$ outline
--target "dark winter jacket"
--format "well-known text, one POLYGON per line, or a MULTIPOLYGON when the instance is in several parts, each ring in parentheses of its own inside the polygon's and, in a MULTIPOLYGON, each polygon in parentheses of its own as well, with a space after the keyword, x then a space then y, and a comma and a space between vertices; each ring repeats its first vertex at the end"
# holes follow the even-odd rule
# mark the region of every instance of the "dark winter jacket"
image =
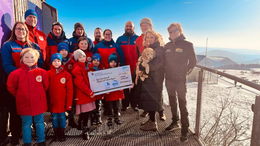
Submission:
POLYGON ((151 62, 149 62, 150 71, 147 78, 142 82, 141 93, 140 105, 143 110, 148 112, 151 111, 161 111, 162 109, 163 101, 162 94, 164 75, 164 51, 163 47, 160 46, 158 42, 150 46, 152 48, 155 50, 156 56, 151 62))
POLYGON ((47 39, 46 57, 46 61, 49 66, 50 59, 52 55, 52 54, 57 53, 58 53, 58 44, 62 42, 67 42, 67 41, 64 31, 63 31, 60 37, 56 37, 52 32, 49 33, 47 39))
POLYGON ((178 81, 182 80, 186 81, 186 75, 191 72, 194 67, 196 64, 196 57, 194 51, 193 44, 185 40, 185 37, 182 35, 174 41, 172 41, 166 44, 165 47, 165 69, 166 79, 169 80, 178 81))
MULTIPOLYGON (((78 36, 74 36, 68 40, 70 50, 70 54, 71 53, 78 49, 78 41, 79 37, 78 36)), ((92 50, 94 46, 92 40, 90 38, 86 38, 88 39, 88 50, 92 50)))

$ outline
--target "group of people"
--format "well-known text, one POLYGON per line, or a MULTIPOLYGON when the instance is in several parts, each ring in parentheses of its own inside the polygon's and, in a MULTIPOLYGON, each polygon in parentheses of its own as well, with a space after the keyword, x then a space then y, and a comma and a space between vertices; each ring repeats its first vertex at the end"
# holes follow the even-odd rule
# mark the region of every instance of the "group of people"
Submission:
POLYGON ((98 125, 102 124, 102 115, 107 115, 106 126, 111 126, 115 124, 119 125, 123 123, 120 119, 121 111, 126 111, 130 107, 134 110, 142 109, 144 111, 141 116, 150 118, 146 122, 142 123, 140 129, 146 131, 158 131, 156 113, 159 113, 160 120, 166 121, 166 117, 164 113, 162 93, 164 79, 165 81, 170 103, 172 114, 172 123, 164 130, 172 131, 180 127, 178 122, 181 118, 181 141, 187 141, 187 136, 189 124, 186 103, 186 75, 190 73, 196 64, 196 59, 194 51, 193 44, 185 40, 182 28, 179 23, 172 23, 168 28, 170 42, 164 45, 161 35, 154 30, 151 19, 147 18, 143 18, 140 23, 142 34, 139 36, 135 34, 133 22, 129 21, 125 23, 125 33, 115 41, 112 38, 112 31, 108 29, 103 30, 99 28, 94 29, 94 36, 95 40, 93 41, 86 35, 84 27, 81 23, 74 24, 73 38, 67 39, 61 23, 57 22, 53 23, 51 32, 47 36, 37 28, 37 14, 34 10, 30 9, 25 12, 25 22, 16 22, 13 27, 10 39, 4 43, 1 49, 1 65, 0 72, 1 78, 0 117, 0 140, 4 145, 8 136, 7 127, 8 124, 11 134, 11 144, 15 145, 19 144, 19 139, 21 135, 25 146, 30 146, 32 143, 32 127, 36 130, 37 142, 39 146, 45 145, 45 139, 44 112, 51 112, 53 132, 54 130, 54 140, 65 141, 66 116, 65 112, 68 112, 68 125, 72 127, 81 130, 83 139, 88 139, 89 125, 98 125), (129 65, 134 84, 136 78, 143 74, 147 74, 145 80, 138 79, 131 89, 119 90, 104 94, 95 96, 90 87, 89 83, 88 72, 96 71, 120 66, 129 65), (145 72, 146 68, 143 63, 138 62, 148 47, 154 51, 152 60, 148 62, 149 68, 149 72, 145 72), (179 119, 177 99, 179 104, 180 113, 181 117, 179 119), (76 123, 73 115, 78 115, 79 117, 76 123))

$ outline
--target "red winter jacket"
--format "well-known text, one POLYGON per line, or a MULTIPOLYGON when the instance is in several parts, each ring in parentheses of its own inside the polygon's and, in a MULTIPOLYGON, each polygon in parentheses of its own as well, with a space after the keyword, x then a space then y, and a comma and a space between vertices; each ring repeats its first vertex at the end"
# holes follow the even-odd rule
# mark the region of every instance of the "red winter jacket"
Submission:
POLYGON ((47 38, 45 34, 41 31, 39 30, 35 27, 29 26, 31 25, 26 24, 29 30, 29 39, 30 41, 35 43, 38 44, 43 55, 43 59, 46 60, 46 54, 47 40, 46 40, 47 38))
POLYGON ((68 58, 63 59, 65 58, 63 58, 62 63, 64 67, 64 69, 70 73, 72 72, 73 66, 74 65, 76 61, 75 62, 74 58, 72 54, 68 54, 68 58))
POLYGON ((123 90, 118 90, 120 91, 109 92, 111 93, 105 94, 105 100, 108 101, 114 101, 122 99, 124 99, 124 94, 123 90))
POLYGON ((49 111, 53 113, 62 113, 66 111, 66 110, 70 110, 71 108, 73 97, 73 87, 72 78, 70 74, 62 68, 56 69, 52 66, 51 65, 51 70, 48 71, 48 75, 50 84, 49 87, 48 91, 49 99, 49 111))
POLYGON ((77 62, 76 64, 75 62, 72 72, 72 74, 74 78, 73 80, 74 82, 74 89, 76 104, 83 104, 90 103, 95 101, 95 98, 91 98, 90 95, 91 97, 94 93, 91 91, 89 81, 88 74, 85 65, 85 63, 77 62))
POLYGON ((35 66, 30 68, 27 66, 23 64, 22 63, 20 68, 10 73, 7 83, 7 87, 9 91, 16 99, 16 106, 18 115, 28 115, 33 116, 41 114, 47 111, 47 106, 46 93, 49 84, 47 71, 44 70, 35 66))
POLYGON ((93 53, 87 50, 83 51, 85 50, 81 50, 86 54, 87 65, 91 64, 92 60, 93 53))
POLYGON ((118 38, 116 42, 122 49, 125 57, 125 65, 130 65, 131 73, 134 74, 135 74, 136 65, 138 58, 138 53, 136 45, 136 39, 139 37, 135 34, 130 35, 124 34, 118 38))
POLYGON ((144 34, 143 34, 137 38, 136 41, 136 45, 139 52, 139 56, 141 54, 144 48, 143 44, 143 40, 144 34))
POLYGON ((106 101, 114 101, 122 99, 124 99, 124 94, 123 90, 117 90, 119 91, 115 91, 105 94, 104 96, 106 97, 104 97, 106 101))

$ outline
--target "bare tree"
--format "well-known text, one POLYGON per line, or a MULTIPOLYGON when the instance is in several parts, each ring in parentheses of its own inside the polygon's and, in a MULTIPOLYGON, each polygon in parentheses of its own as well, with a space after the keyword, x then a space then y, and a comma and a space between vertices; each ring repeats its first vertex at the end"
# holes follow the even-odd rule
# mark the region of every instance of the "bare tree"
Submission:
POLYGON ((216 103, 213 108, 212 113, 213 113, 211 117, 203 121, 202 125, 200 130, 201 130, 203 140, 207 145, 214 146, 230 146, 234 145, 236 146, 245 145, 245 142, 249 140, 250 139, 250 135, 248 135, 248 129, 250 129, 249 124, 247 124, 247 119, 244 118, 239 111, 239 106, 236 102, 235 97, 230 96, 230 91, 228 94, 228 98, 226 97, 220 97, 220 101, 216 102, 216 103))

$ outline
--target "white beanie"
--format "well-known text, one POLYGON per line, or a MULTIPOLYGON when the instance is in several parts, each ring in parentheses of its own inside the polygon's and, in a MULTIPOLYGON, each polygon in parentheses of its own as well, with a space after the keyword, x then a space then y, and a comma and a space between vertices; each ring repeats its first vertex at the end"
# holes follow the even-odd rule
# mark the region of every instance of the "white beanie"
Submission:
POLYGON ((77 60, 81 57, 79 56, 86 56, 86 54, 80 49, 78 49, 74 51, 73 54, 75 61, 79 61, 77 60))
POLYGON ((143 18, 140 23, 141 24, 146 23, 147 24, 151 24, 149 25, 154 26, 152 24, 152 20, 149 18, 143 18))

